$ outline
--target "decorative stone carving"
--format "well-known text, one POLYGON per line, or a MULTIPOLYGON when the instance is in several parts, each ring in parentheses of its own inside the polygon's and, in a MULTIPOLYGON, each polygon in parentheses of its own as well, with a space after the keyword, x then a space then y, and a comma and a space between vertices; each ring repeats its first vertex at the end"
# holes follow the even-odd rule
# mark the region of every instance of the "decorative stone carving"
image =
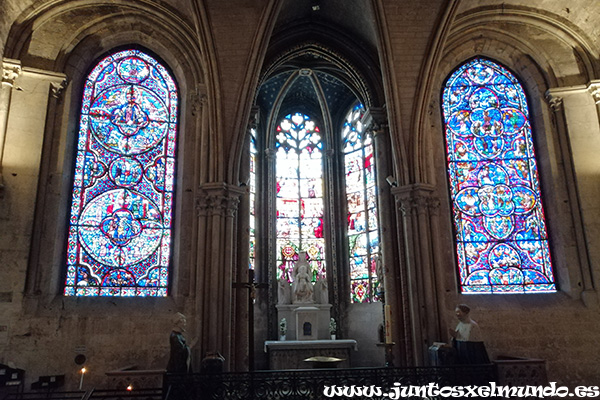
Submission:
POLYGON ((323 304, 329 304, 329 296, 327 279, 324 277, 319 277, 315 283, 314 288, 314 299, 316 303, 323 304))
POLYGON ((195 92, 191 94, 190 98, 192 107, 192 115, 195 116, 199 115, 200 112, 207 102, 207 97, 204 86, 197 88, 195 92))
POLYGON ((292 286, 293 303, 314 303, 314 290, 312 282, 311 283, 310 267, 306 259, 306 252, 299 252, 299 259, 294 268, 294 278, 292 286))
POLYGON ((14 82, 21 73, 21 66, 19 61, 8 60, 4 59, 2 66, 3 66, 2 71, 2 85, 6 85, 10 87, 14 87, 14 82))
POLYGON ((562 109, 563 101, 562 97, 553 95, 549 93, 546 95, 546 99, 549 105, 554 112, 558 112, 562 109))
POLYGON ((68 81, 65 79, 59 82, 52 82, 50 83, 51 87, 51 93, 52 97, 57 99, 59 100, 61 99, 64 92, 64 91, 68 85, 68 81))
POLYGON ((593 98, 596 105, 600 105, 600 84, 591 84, 588 88, 589 93, 591 94, 593 98))
POLYGON ((281 277, 278 281, 278 304, 281 305, 286 305, 291 303, 291 286, 289 282, 283 277, 281 277))
POLYGON ((243 193, 243 190, 236 186, 217 183, 210 183, 202 186, 196 201, 196 208, 199 216, 218 215, 229 217, 233 217, 238 208, 240 197, 243 193))

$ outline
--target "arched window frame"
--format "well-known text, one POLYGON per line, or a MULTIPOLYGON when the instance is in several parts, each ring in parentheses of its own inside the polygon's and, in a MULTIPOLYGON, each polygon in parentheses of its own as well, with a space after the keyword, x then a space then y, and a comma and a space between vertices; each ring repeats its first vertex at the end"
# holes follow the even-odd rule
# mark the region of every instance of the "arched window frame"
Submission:
MULTIPOLYGON (((341 258, 344 263, 348 265, 347 273, 342 276, 336 277, 331 276, 331 279, 337 279, 339 283, 333 286, 343 285, 349 288, 340 290, 340 293, 347 294, 348 298, 342 300, 350 303, 373 302, 380 300, 379 296, 382 289, 377 278, 377 272, 375 266, 381 256, 379 246, 379 234, 377 234, 377 246, 369 251, 365 256, 368 260, 368 262, 373 264, 373 268, 369 268, 368 276, 360 278, 366 282, 365 289, 365 293, 360 296, 356 296, 352 297, 352 284, 357 281, 350 278, 350 261, 348 235, 348 224, 344 227, 340 224, 344 224, 348 215, 347 208, 347 193, 345 188, 346 182, 346 178, 344 160, 345 155, 343 149, 344 143, 343 130, 350 124, 358 122, 356 121, 347 122, 347 115, 356 112, 357 107, 361 108, 359 122, 361 124, 360 120, 364 114, 364 107, 359 103, 354 103, 348 107, 346 111, 342 113, 344 117, 339 122, 339 126, 336 125, 333 129, 333 133, 322 132, 323 136, 323 142, 324 158, 323 163, 324 183, 323 194, 325 198, 323 222, 326 223, 341 216, 344 218, 344 222, 338 222, 341 229, 346 235, 342 236, 337 233, 331 232, 326 232, 326 246, 335 247, 336 243, 344 245, 341 253, 328 255, 328 257, 334 257, 341 258), (325 158, 327 152, 333 152, 341 156, 339 162, 333 163, 327 162, 325 158), (334 180, 338 182, 334 187, 342 188, 342 190, 335 189, 333 194, 326 186, 328 180, 334 180), (337 210, 332 210, 330 205, 332 201, 345 203, 343 207, 336 206, 337 210)), ((280 112, 280 118, 273 117, 272 123, 267 125, 273 126, 273 131, 277 128, 282 119, 287 115, 297 112, 305 114, 302 105, 296 108, 288 106, 285 112, 280 112)), ((255 208, 250 210, 250 231, 254 232, 253 224, 252 220, 262 207, 251 201, 255 208)), ((314 115, 310 114, 309 117, 314 120, 319 127, 326 126, 322 123, 319 115, 314 115)), ((272 257, 276 259, 277 267, 270 266, 267 268, 278 271, 281 263, 281 257, 272 257)), ((254 241, 251 234, 251 249, 261 248, 261 244, 254 241)), ((277 240, 270 240, 271 246, 275 246, 274 250, 267 251, 278 253, 277 240)), ((268 143, 268 152, 272 152, 273 158, 276 157, 273 143, 268 143)), ((374 217, 378 218, 376 197, 374 207, 370 207, 371 210, 375 209, 374 217)), ((374 172, 376 168, 374 158, 372 162, 373 170, 373 182, 376 181, 374 172)), ((262 180, 256 178, 251 172, 250 178, 252 182, 257 182, 262 180)), ((369 189, 375 192, 375 196, 377 196, 377 188, 375 183, 369 189)), ((370 231, 379 230, 379 222, 374 227, 372 223, 370 231)), ((362 134, 372 140, 370 132, 363 131, 362 134)), ((275 177, 271 180, 266 180, 268 185, 272 185, 275 181, 275 177)), ((261 224, 255 220, 256 229, 260 229, 261 224)), ((275 140, 276 134, 271 135, 271 142, 275 140)), ((295 257, 291 262, 296 262, 297 256, 296 252, 295 257)), ((256 159, 250 163, 256 166, 256 159)), ((275 276, 279 277, 279 272, 274 272, 275 276)), ((258 234, 257 239, 265 236, 258 234)), ((317 274, 313 274, 313 279, 316 279, 317 274)), ((256 154, 262 153, 258 148, 256 154)), ((274 210, 267 213, 271 216, 274 210)), ((265 225, 263 225, 265 230, 269 228, 265 225)), ((251 250, 251 260, 254 252, 251 250)), ((371 150, 374 155, 374 149, 372 146, 371 150)), ((276 227, 270 228, 275 232, 276 227)), ((249 134, 253 137, 253 131, 249 134)), ((271 233, 276 237, 277 233, 271 233)))
MULTIPOLYGON (((170 274, 175 187, 176 139, 178 132, 178 112, 179 90, 173 76, 164 63, 147 51, 130 47, 124 50, 115 49, 95 63, 90 73, 84 76, 83 98, 80 113, 78 140, 75 145, 75 174, 73 180, 73 191, 71 195, 71 214, 67 252, 67 273, 64 283, 64 294, 68 296, 155 297, 167 297, 171 278, 170 274), (127 144, 131 140, 132 147, 136 144, 135 139, 137 134, 139 149, 129 152, 126 148, 116 152, 100 161, 110 160, 111 166, 104 165, 100 175, 91 177, 91 181, 109 177, 117 160, 131 158, 143 167, 137 186, 118 182, 111 176, 112 182, 103 182, 105 192, 101 188, 91 202, 103 196, 109 196, 109 192, 130 194, 129 198, 141 200, 142 208, 147 211, 144 218, 133 218, 141 228, 141 232, 154 232, 134 237, 129 243, 142 236, 140 245, 145 242, 154 242, 155 248, 149 255, 140 257, 130 264, 140 276, 132 284, 105 286, 97 284, 82 283, 82 276, 73 261, 79 261, 78 237, 76 221, 89 205, 90 201, 77 203, 75 196, 82 191, 81 183, 89 165, 85 160, 85 147, 94 135, 86 129, 90 119, 88 114, 94 105, 94 98, 90 97, 94 84, 93 79, 111 69, 111 59, 130 56, 144 61, 137 65, 142 71, 133 72, 127 79, 113 76, 121 86, 129 84, 145 95, 141 101, 138 97, 129 103, 137 104, 144 100, 147 119, 143 127, 134 132, 124 134, 122 130, 112 136, 121 137, 127 144), (150 127, 159 131, 162 124, 164 130, 153 137, 138 135, 138 131, 150 127), (148 158, 160 147, 164 149, 142 165, 136 158, 148 158), (149 186, 153 186, 154 194, 159 205, 152 206, 149 186), (146 270, 141 272, 140 264, 154 257, 154 264, 144 266, 146 270), (143 147, 149 140, 153 140, 150 147, 143 147), (153 217, 160 213, 160 221, 153 217), (149 68, 144 72, 143 62, 149 68), (131 195, 137 188, 140 193, 131 195), (145 76, 139 79, 137 72, 145 76), (162 223, 162 227, 156 227, 158 222, 162 223), (151 213, 152 207, 159 209, 151 213), (157 81, 162 80, 163 87, 157 81)), ((114 88, 113 111, 125 106, 118 103, 119 90, 114 86, 100 86, 99 94, 108 87, 107 93, 114 88)), ((126 249, 120 259, 135 253, 126 249)), ((125 124, 124 129, 136 129, 125 124)), ((95 131, 102 132, 102 128, 96 126, 95 131)), ((122 66, 121 76, 125 70, 122 66)), ((97 144, 98 149, 103 147, 97 144)))
MULTIPOLYGON (((453 224, 455 236, 455 253, 457 258, 458 268, 458 276, 460 289, 464 294, 475 293, 547 293, 556 292, 556 282, 550 256, 550 247, 545 218, 540 180, 537 166, 538 162, 536 155, 533 133, 534 133, 529 120, 530 108, 530 103, 527 98, 524 86, 519 80, 517 75, 500 63, 485 57, 476 57, 466 61, 457 66, 444 82, 444 87, 441 92, 442 96, 441 102, 442 106, 442 113, 444 125, 447 161, 446 167, 450 184, 450 195, 452 202, 453 224), (502 265, 499 256, 495 260, 496 265, 492 268, 483 268, 479 271, 472 269, 470 274, 466 272, 464 260, 468 258, 463 255, 467 253, 460 251, 466 246, 460 247, 464 243, 460 239, 464 232, 459 225, 465 221, 460 216, 460 210, 465 214, 464 209, 467 202, 463 200, 470 189, 476 196, 469 196, 479 199, 476 189, 482 190, 485 185, 477 186, 473 186, 473 190, 464 185, 457 190, 453 183, 451 160, 455 153, 451 153, 449 140, 455 145, 454 149, 460 141, 453 138, 452 133, 457 131, 457 129, 448 129, 448 126, 453 124, 457 126, 460 122, 460 116, 461 110, 457 111, 451 106, 452 98, 448 93, 449 82, 456 82, 472 64, 479 61, 494 66, 506 76, 509 77, 510 84, 507 86, 513 85, 516 89, 512 95, 513 101, 507 101, 509 95, 505 96, 504 103, 500 102, 497 104, 487 104, 494 107, 489 107, 485 109, 470 108, 463 113, 463 125, 471 124, 471 115, 477 113, 483 115, 491 116, 490 121, 494 120, 495 116, 500 116, 495 121, 502 124, 502 134, 507 126, 503 120, 513 114, 514 118, 521 126, 516 131, 523 132, 522 136, 511 140, 516 143, 517 139, 525 140, 525 149, 530 155, 527 161, 530 166, 530 171, 534 171, 530 175, 529 180, 532 184, 533 190, 529 189, 519 190, 523 185, 518 185, 504 182, 501 186, 498 182, 493 182, 496 186, 487 185, 484 189, 503 187, 507 187, 511 194, 517 187, 522 195, 512 197, 508 200, 516 205, 512 208, 517 211, 510 214, 511 217, 516 215, 516 222, 510 222, 514 226, 525 223, 526 216, 531 213, 536 213, 542 217, 538 220, 541 227, 539 235, 542 249, 542 265, 541 270, 546 274, 545 281, 541 282, 535 282, 535 279, 528 279, 527 276, 538 276, 530 272, 531 268, 522 270, 526 271, 526 279, 521 279, 521 283, 518 283, 518 279, 514 280, 512 284, 494 284, 464 285, 467 280, 467 275, 473 276, 473 271, 483 274, 487 271, 495 273, 491 282, 509 279, 508 272, 515 272, 514 265, 502 265), (525 203, 525 199, 531 198, 531 192, 535 197, 535 204, 528 209, 523 208, 518 204, 525 203), (522 104, 522 108, 516 112, 512 111, 517 103, 522 104), (515 198, 518 200, 516 203, 512 200, 515 198), (519 215, 524 215, 521 219, 519 219, 519 215), (511 103, 514 107, 508 107, 511 103)), ((497 250, 500 246, 511 247, 504 243, 510 240, 507 238, 512 234, 509 232, 508 236, 504 237, 496 238, 496 242, 490 241, 481 243, 493 244, 488 249, 490 254, 492 250, 499 254, 497 250)), ((488 220, 488 225, 491 226, 490 219, 484 212, 474 212, 481 220, 488 220)), ((482 202, 476 201, 475 206, 475 211, 480 211, 484 208, 479 206, 482 202)), ((467 157, 464 161, 471 157, 475 150, 472 151, 462 157, 467 157)), ((528 255, 525 261, 529 262, 533 259, 528 255)), ((533 240, 529 240, 529 246, 534 246, 533 240)), ((480 89, 485 87, 486 82, 482 82, 480 89)), ((473 254, 477 254, 481 260, 479 251, 474 251, 473 254)), ((511 129, 518 126, 516 122, 512 125, 511 129)), ((516 136, 517 133, 511 132, 509 136, 516 136)), ((483 223, 478 228, 485 229, 483 223)), ((527 243, 528 240, 522 239, 522 243, 527 243)), ((485 134, 480 137, 494 136, 485 134)), ((524 257, 515 257, 522 261, 524 257)), ((488 148, 495 146, 493 142, 488 148)), ((455 101, 458 97, 453 94, 455 101)), ((497 128, 490 128, 492 132, 497 128)), ((466 128, 470 131, 471 125, 466 128)), ((513 255, 518 254, 518 252, 513 252, 513 255)), ((512 152, 517 154, 516 149, 512 152)), ((515 160, 520 161, 516 156, 515 160)), ((497 139, 501 135, 496 135, 497 139)), ((503 161, 508 161, 506 157, 503 161)), ((476 77, 472 79, 475 82, 476 77)), ((526 235, 523 232, 521 236, 526 235)), ((462 160, 458 160, 457 164, 462 160)))

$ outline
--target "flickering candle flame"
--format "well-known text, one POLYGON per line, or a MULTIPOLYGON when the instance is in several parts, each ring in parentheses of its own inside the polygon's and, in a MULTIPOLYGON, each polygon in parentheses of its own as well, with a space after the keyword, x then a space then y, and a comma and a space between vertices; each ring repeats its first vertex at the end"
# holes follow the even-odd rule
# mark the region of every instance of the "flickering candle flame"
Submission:
POLYGON ((84 366, 81 370, 81 375, 79 387, 79 390, 83 389, 82 388, 83 383, 84 375, 86 372, 87 371, 85 367, 84 366))
POLYGON ((126 389, 127 391, 131 391, 133 390, 133 386, 131 384, 129 385, 128 385, 126 389))

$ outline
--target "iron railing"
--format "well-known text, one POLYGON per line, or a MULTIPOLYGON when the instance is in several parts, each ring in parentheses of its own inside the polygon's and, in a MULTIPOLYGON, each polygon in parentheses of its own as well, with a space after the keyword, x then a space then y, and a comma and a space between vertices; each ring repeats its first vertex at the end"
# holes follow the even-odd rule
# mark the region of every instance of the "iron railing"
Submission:
MULTIPOLYGON (((165 400, 250 400, 255 399, 284 400, 306 400, 336 398, 389 398, 392 393, 401 394, 400 390, 408 390, 412 386, 432 387, 482 385, 488 385, 495 380, 493 364, 481 365, 449 366, 439 367, 371 368, 291 370, 209 374, 165 375, 165 400), (354 388, 354 396, 348 396, 350 388, 354 388), (357 388, 367 390, 358 396, 357 388), (342 395, 344 387, 349 391, 342 395)), ((422 392, 411 396, 401 398, 422 398, 422 392)), ((442 396, 426 396, 433 400, 442 396)))

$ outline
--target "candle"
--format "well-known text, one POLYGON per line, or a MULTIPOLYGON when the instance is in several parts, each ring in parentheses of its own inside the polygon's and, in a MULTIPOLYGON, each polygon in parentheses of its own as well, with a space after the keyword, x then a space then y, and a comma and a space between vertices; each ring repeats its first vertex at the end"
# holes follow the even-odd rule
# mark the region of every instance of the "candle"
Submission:
POLYGON ((81 370, 81 377, 80 379, 79 390, 83 389, 82 388, 83 382, 85 371, 86 373, 86 369, 84 366, 81 370))
POLYGON ((389 305, 385 305, 384 309, 385 313, 385 343, 387 344, 391 344, 392 342, 392 321, 391 306, 389 305))

